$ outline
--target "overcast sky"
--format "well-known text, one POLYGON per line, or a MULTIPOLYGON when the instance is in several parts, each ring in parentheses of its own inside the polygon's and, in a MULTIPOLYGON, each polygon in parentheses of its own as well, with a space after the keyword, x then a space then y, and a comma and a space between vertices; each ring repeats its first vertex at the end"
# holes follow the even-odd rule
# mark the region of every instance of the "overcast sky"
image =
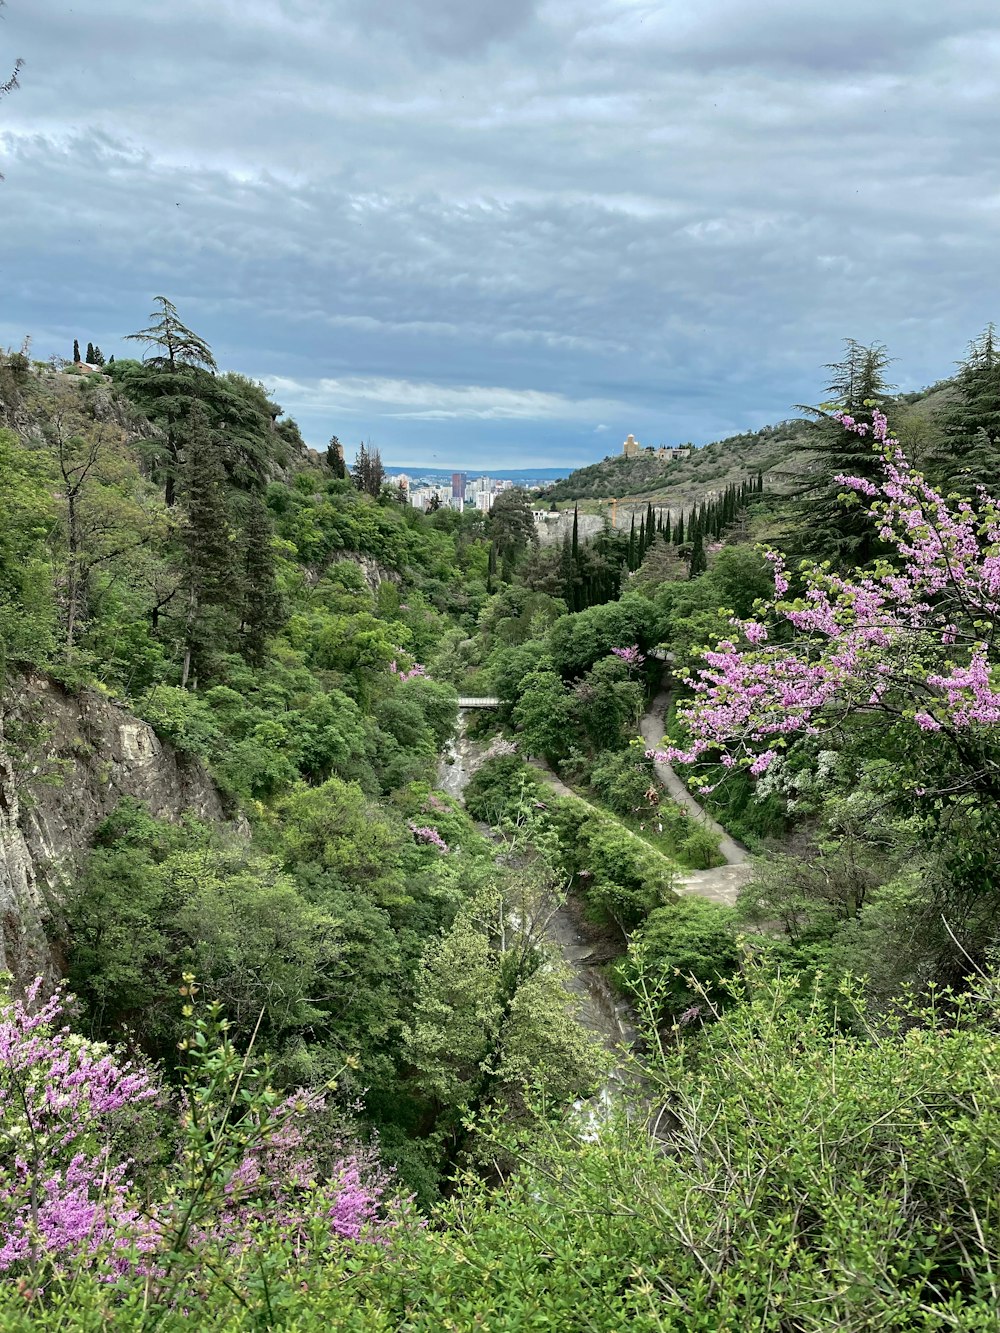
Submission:
POLYGON ((703 442, 795 414, 793 403, 818 400, 844 336, 888 343, 901 387, 916 388, 947 375, 971 338, 1000 313, 1000 6, 996 0, 419 0, 11 0, 0 17, 0 82, 16 55, 25 60, 21 89, 0 103, 0 344, 17 344, 30 332, 36 357, 70 353, 74 336, 121 354, 121 335, 143 325, 155 294, 170 296, 185 321, 212 344, 220 365, 264 379, 313 445, 370 438, 391 464, 580 464, 617 450, 630 430, 644 443, 703 442))

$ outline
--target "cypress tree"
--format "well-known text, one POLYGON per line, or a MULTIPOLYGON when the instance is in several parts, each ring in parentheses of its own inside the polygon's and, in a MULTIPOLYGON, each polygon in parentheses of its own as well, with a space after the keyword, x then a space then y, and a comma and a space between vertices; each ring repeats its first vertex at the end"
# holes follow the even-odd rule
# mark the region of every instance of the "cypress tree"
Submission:
POLYGON ((99 346, 95 345, 93 349, 93 363, 99 367, 103 367, 105 363, 105 359, 99 346))
POLYGON ((631 524, 627 556, 627 566, 630 572, 635 570, 637 566, 636 553, 637 555, 635 521, 634 511, 631 520, 631 524))
POLYGON ((86 353, 86 361, 89 365, 94 363, 94 347, 92 343, 88 341, 86 353))
POLYGON ((571 552, 574 563, 578 560, 579 550, 578 511, 578 506, 574 505, 574 511, 572 531, 571 552))
POLYGON ((764 485, 762 470, 758 469, 756 489, 757 493, 763 493, 764 485))
POLYGON ((74 364, 79 364, 81 360, 79 344, 78 340, 74 338, 73 347, 73 360, 74 364))
POLYGON ((684 524, 684 513, 681 511, 676 525, 674 539, 675 544, 679 546, 683 544, 685 539, 684 524))
POLYGON ((491 542, 489 550, 486 589, 488 595, 492 595, 495 590, 496 577, 497 571, 497 550, 495 542, 491 542))
POLYGON ((668 509, 665 519, 662 520, 662 536, 664 541, 668 543, 671 541, 671 517, 670 512, 668 509))
POLYGON ((645 515, 640 519, 640 525, 637 543, 637 567, 642 562, 647 546, 647 533, 645 515))
POLYGON ((707 569, 707 561, 701 527, 696 528, 693 541, 689 569, 689 578, 695 578, 707 569))
POLYGON ((560 583, 562 595, 571 613, 582 608, 577 605, 576 562, 574 558, 570 533, 566 531, 563 540, 559 566, 560 583))

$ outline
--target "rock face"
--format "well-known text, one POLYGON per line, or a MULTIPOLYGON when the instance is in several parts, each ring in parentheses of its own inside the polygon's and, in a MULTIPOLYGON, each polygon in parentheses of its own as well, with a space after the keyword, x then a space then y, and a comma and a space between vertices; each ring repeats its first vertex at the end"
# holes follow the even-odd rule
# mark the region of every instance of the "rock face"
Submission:
POLYGON ((226 816, 220 795, 202 764, 158 739, 150 726, 93 690, 71 695, 46 678, 28 677, 9 681, 0 712, 0 965, 22 981, 40 972, 52 976, 57 969, 45 937, 45 922, 58 905, 98 825, 127 797, 142 802, 157 817, 175 819, 187 810, 206 820, 221 820, 226 816))

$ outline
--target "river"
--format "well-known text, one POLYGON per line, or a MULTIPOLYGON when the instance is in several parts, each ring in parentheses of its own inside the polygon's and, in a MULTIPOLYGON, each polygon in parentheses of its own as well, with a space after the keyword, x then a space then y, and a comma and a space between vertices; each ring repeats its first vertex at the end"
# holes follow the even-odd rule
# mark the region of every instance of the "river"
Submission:
MULTIPOLYGON (((590 961, 592 949, 577 925, 570 904, 562 903, 549 918, 545 931, 569 970, 567 987, 577 1001, 579 1021, 620 1058, 622 1044, 631 1044, 634 1034, 630 1025, 627 1006, 619 999, 600 969, 590 961)), ((468 783, 481 764, 496 753, 500 740, 495 737, 483 742, 473 740, 466 733, 466 712, 459 712, 458 731, 448 745, 440 762, 437 776, 439 788, 461 802, 468 783)), ((600 1098, 605 1101, 611 1093, 606 1089, 600 1098)), ((488 826, 482 825, 482 831, 489 833, 488 826)))

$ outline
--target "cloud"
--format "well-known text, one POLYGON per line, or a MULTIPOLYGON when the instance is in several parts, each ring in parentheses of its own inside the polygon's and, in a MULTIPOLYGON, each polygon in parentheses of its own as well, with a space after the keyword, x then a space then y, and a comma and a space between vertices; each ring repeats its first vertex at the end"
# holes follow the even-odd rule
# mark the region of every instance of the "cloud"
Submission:
POLYGON ((313 384, 278 378, 264 379, 268 389, 293 411, 304 410, 356 414, 368 410, 393 419, 439 421, 452 420, 459 421, 590 422, 595 415, 610 408, 618 412, 625 410, 623 405, 597 399, 572 400, 559 394, 481 385, 452 385, 372 377, 348 377, 341 379, 325 378, 313 384))
POLYGON ((594 448, 596 423, 652 441, 705 440, 790 414, 790 403, 815 399, 844 336, 888 342, 905 388, 938 379, 1000 305, 994 243, 998 215, 993 98, 1000 74, 1000 21, 993 0, 962 0, 946 7, 844 0, 836 14, 792 0, 707 0, 695 7, 655 0, 365 0, 176 0, 168 7, 109 0, 89 11, 70 0, 9 0, 0 43, 26 60, 22 89, 0 105, 5 253, 0 342, 32 333, 39 356, 91 337, 107 351, 143 321, 154 293, 167 293, 227 365, 292 386, 284 395, 317 440, 337 429, 337 416, 411 453, 432 439, 466 451, 541 449, 583 462, 594 448))

